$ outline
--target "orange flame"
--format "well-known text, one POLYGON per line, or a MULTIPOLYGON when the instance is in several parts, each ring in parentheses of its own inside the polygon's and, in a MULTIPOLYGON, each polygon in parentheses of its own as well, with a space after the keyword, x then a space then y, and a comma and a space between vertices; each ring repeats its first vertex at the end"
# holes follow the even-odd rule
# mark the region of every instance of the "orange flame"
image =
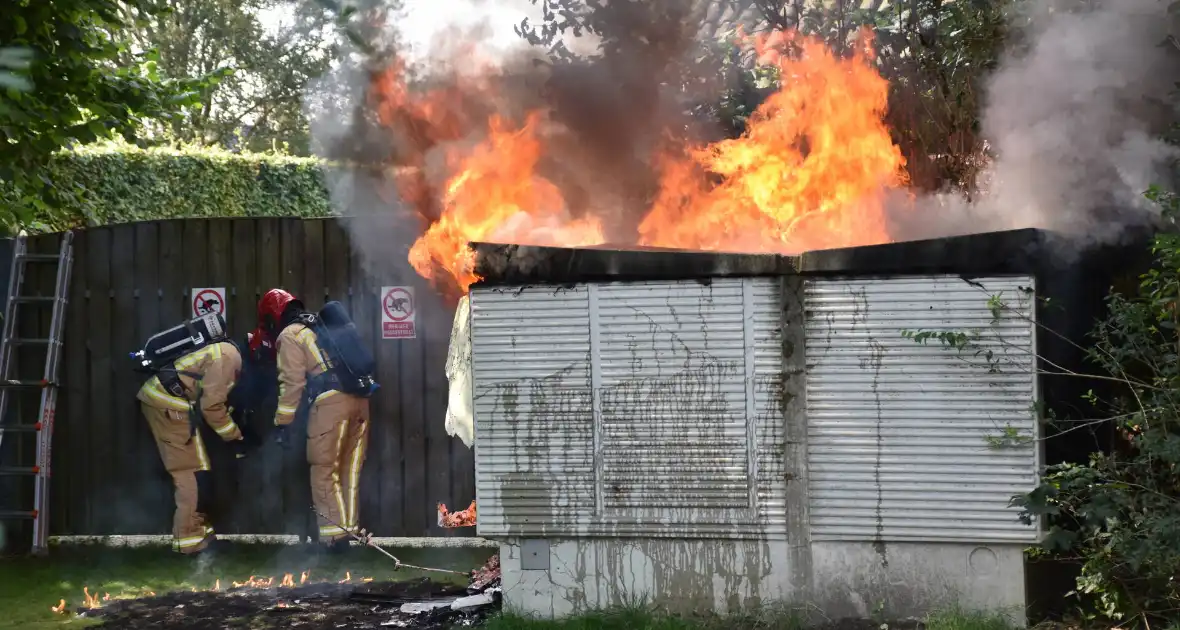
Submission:
POLYGON ((212 591, 219 591, 221 590, 220 579, 216 579, 214 587, 213 585, 212 591))
POLYGON ((881 192, 901 184, 904 160, 882 120, 887 104, 888 84, 872 67, 871 37, 866 33, 850 60, 839 59, 819 41, 778 32, 754 42, 761 62, 778 68, 784 86, 756 109, 743 136, 689 151, 687 160, 665 159, 661 188, 653 207, 639 227, 641 245, 691 249, 796 253, 802 250, 888 242, 881 192), (789 44, 797 44, 802 53, 792 58, 781 52, 789 44), (708 185, 700 172, 719 178, 720 183, 708 185))
POLYGON ((58 614, 65 614, 66 604, 65 599, 61 599, 58 605, 51 607, 51 611, 58 614))
POLYGON ((288 573, 284 575, 280 584, 280 587, 294 587, 295 585, 292 573, 288 573))
MULTIPOLYGON (((817 40, 781 31, 750 41, 760 64, 778 70, 781 87, 756 110, 742 136, 697 147, 676 138, 657 160, 658 188, 634 237, 634 244, 686 249, 797 253, 801 250, 888 242, 883 194, 905 184, 904 160, 883 121, 889 84, 875 70, 871 35, 865 30, 853 55, 840 59, 817 40)), ((475 115, 461 104, 464 90, 475 89, 490 103, 498 101, 490 79, 478 75, 463 86, 412 92, 405 84, 403 63, 397 62, 372 77, 370 96, 379 121, 402 139, 392 182, 428 226, 409 251, 409 261, 418 273, 446 292, 465 292, 477 278, 468 242, 476 241, 578 247, 605 243, 603 222, 616 210, 569 204, 558 185, 538 172, 540 163, 552 156, 560 126, 543 110, 527 111, 515 122, 499 114, 475 115), (427 151, 442 148, 444 160, 428 160, 427 151)))
POLYGON ((349 571, 346 571, 346 574, 344 578, 339 581, 340 584, 343 584, 351 582, 351 575, 349 571))
POLYGON ((590 245, 604 242, 601 225, 597 218, 568 219, 561 193, 556 185, 534 172, 543 150, 536 131, 542 116, 534 111, 528 115, 522 128, 514 128, 500 116, 493 116, 488 123, 487 139, 463 158, 460 172, 448 181, 442 199, 442 215, 412 247, 409 254, 410 262, 423 277, 433 278, 435 269, 440 268, 453 278, 464 292, 476 280, 471 253, 466 246, 471 241, 504 239, 521 240, 540 245, 590 245))
POLYGON ((464 510, 456 512, 449 512, 445 504, 441 503, 437 504, 438 518, 439 527, 448 528, 473 527, 476 523, 477 514, 475 501, 472 501, 468 508, 464 510))
POLYGON ((101 604, 97 593, 93 595, 90 594, 88 588, 84 586, 84 606, 90 609, 100 608, 101 604))
POLYGON ((255 588, 269 588, 274 584, 275 578, 273 577, 265 578, 259 578, 253 575, 251 575, 246 581, 242 582, 234 581, 232 584, 234 588, 248 587, 255 588))
POLYGON ((300 584, 305 584, 308 580, 310 576, 310 570, 306 570, 301 573, 300 584))

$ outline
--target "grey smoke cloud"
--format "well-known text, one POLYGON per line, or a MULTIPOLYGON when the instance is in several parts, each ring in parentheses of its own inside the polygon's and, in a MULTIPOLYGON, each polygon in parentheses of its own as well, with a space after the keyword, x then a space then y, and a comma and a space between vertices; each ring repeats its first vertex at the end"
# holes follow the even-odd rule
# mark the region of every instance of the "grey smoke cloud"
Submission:
POLYGON ((985 188, 974 204, 951 192, 918 199, 914 208, 902 199, 891 205, 895 236, 901 240, 1036 226, 1064 235, 1074 246, 1117 242, 1129 229, 1153 222, 1159 211, 1142 196, 1150 184, 1171 185, 1177 151, 1158 137, 1177 116, 1171 93, 1180 77, 1174 50, 1162 44, 1175 23, 1167 14, 1167 0, 1114 0, 1083 12, 1064 12, 1053 0, 1036 0, 1028 4, 1025 51, 1008 51, 988 83, 981 128, 996 157, 984 175, 985 188))
MULTIPOLYGON (((995 157, 981 179, 983 190, 970 201, 956 191, 913 198, 903 190, 892 193, 888 204, 892 237, 904 240, 1029 227, 1061 232, 1072 246, 1116 242, 1132 228, 1153 222, 1159 211, 1141 195, 1150 184, 1171 185, 1177 152, 1158 137, 1177 116, 1172 91, 1180 76, 1174 51, 1160 45, 1175 26, 1165 10, 1169 0, 1108 0, 1081 12, 1077 0, 1026 0, 1019 48, 1008 51, 988 82, 981 129, 995 157)), ((660 44, 556 68, 534 64, 538 53, 513 46, 483 46, 491 31, 477 19, 458 25, 436 18, 434 32, 417 39, 432 42, 429 54, 414 56, 421 65, 417 80, 455 89, 454 111, 479 119, 494 110, 515 117, 527 109, 547 108, 546 153, 537 171, 561 187, 570 218, 590 212, 605 218, 608 242, 632 242, 656 178, 652 162, 662 130, 675 128, 704 139, 715 132, 684 118, 685 96, 668 85, 674 72, 691 72, 708 79, 694 97, 715 97, 725 86, 715 83, 716 72, 687 63, 699 35, 653 21, 642 4, 622 3, 609 18, 623 31, 645 31, 638 40, 660 44), (500 66, 496 100, 489 101, 467 89, 478 70, 470 62, 473 48, 500 66)), ((328 168, 327 177, 334 205, 340 213, 374 220, 356 222, 352 237, 370 272, 384 276, 415 277, 405 257, 424 226, 419 214, 400 194, 390 169, 353 165, 328 168)), ((332 158, 349 157, 368 164, 390 163, 407 150, 408 138, 378 124, 367 110, 368 70, 355 56, 312 87, 306 100, 316 154, 332 158)), ((448 177, 444 157, 448 148, 481 140, 470 136, 411 148, 421 155, 424 180, 437 189, 448 177)), ((471 0, 487 14, 502 6, 517 12, 533 6, 526 0, 471 0)))

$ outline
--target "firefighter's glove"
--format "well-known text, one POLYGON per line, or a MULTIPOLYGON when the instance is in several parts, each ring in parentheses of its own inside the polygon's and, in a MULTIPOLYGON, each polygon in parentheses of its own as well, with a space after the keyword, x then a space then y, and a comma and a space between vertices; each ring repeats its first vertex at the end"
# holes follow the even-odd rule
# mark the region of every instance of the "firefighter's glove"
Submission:
POLYGON ((275 435, 275 441, 285 449, 290 448, 291 442, 288 426, 283 425, 276 426, 275 435))
POLYGON ((242 434, 246 452, 253 450, 261 445, 261 440, 256 432, 248 426, 250 424, 243 423, 239 425, 239 429, 242 434))
POLYGON ((240 438, 231 442, 230 441, 230 446, 234 453, 235 459, 245 459, 247 452, 246 440, 240 438))

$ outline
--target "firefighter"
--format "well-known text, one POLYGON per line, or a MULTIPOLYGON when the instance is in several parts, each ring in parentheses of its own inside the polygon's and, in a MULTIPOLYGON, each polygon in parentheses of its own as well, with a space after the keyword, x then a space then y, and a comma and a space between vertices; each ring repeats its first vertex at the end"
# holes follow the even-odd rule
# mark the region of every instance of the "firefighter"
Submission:
POLYGON ((349 545, 349 532, 357 532, 358 486, 367 448, 370 409, 367 398, 342 391, 340 380, 324 348, 325 344, 307 324, 310 320, 302 302, 283 289, 271 289, 260 299, 258 307, 259 334, 272 341, 276 351, 279 386, 278 403, 274 420, 278 442, 289 442, 288 426, 297 420, 307 431, 307 453, 313 502, 317 513, 319 540, 331 550, 338 551, 349 545))
MULTIPOLYGON (((243 370, 242 350, 230 340, 207 345, 178 358, 170 369, 161 370, 142 385, 137 397, 158 447, 165 467, 173 479, 176 505, 173 523, 174 548, 182 554, 191 555, 205 551, 215 539, 215 532, 208 519, 211 496, 211 477, 209 457, 199 429, 201 418, 223 440, 229 443, 237 458, 245 457, 248 445, 243 431, 231 416, 228 400, 243 370)), ((239 404, 244 411, 248 402, 239 404)))

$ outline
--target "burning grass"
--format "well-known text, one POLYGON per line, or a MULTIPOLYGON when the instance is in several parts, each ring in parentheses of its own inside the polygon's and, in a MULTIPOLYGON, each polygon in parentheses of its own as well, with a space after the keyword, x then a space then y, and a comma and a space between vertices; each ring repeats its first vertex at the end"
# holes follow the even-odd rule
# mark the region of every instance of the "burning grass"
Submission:
MULTIPOLYGON (((272 581, 274 588, 288 580, 291 588, 362 588, 381 582, 415 580, 425 575, 411 570, 394 571, 391 561, 371 549, 355 548, 339 556, 311 554, 302 548, 260 545, 233 546, 207 561, 181 557, 162 547, 115 549, 96 547, 54 548, 47 559, 4 559, 0 563, 0 628, 33 628, 80 624, 75 611, 93 604, 106 609, 134 599, 165 597, 217 595, 235 589, 233 583, 272 581)), ((455 549, 400 549, 393 552, 408 562, 469 570, 482 564, 491 551, 455 549)), ((455 576, 452 584, 466 583, 462 576, 455 576)), ((450 580, 440 574, 429 576, 435 580, 450 580)))

